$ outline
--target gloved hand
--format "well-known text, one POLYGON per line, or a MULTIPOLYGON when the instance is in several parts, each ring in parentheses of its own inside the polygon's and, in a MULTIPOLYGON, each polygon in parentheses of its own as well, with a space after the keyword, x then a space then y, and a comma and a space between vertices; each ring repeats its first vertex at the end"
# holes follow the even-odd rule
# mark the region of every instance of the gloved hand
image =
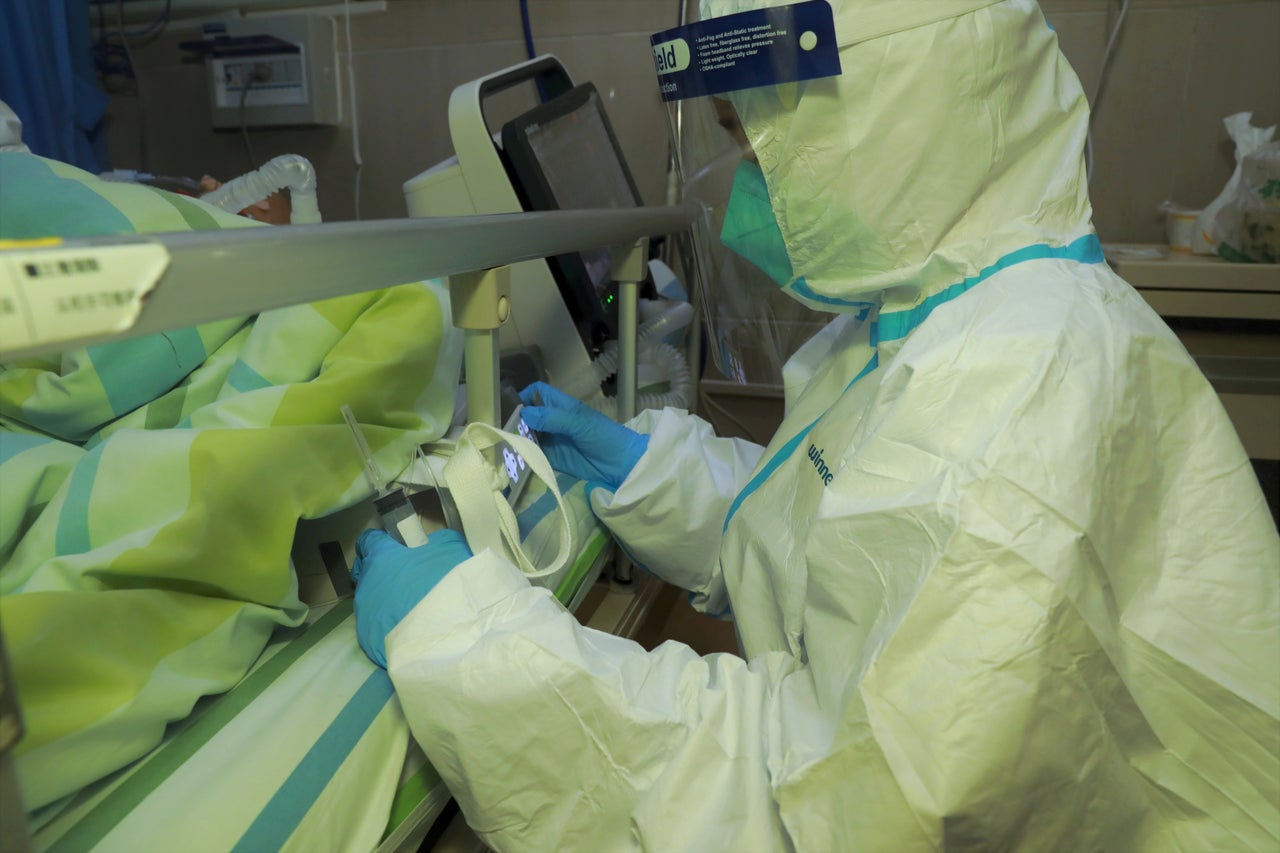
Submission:
POLYGON ((521 414, 529 427, 540 433, 540 444, 553 468, 577 478, 616 491, 648 447, 648 437, 614 421, 554 387, 542 382, 534 382, 519 394, 525 406, 521 414))
POLYGON ((432 533, 427 544, 412 548, 406 547, 381 530, 365 530, 356 542, 357 558, 350 574, 355 587, 354 607, 358 641, 364 652, 375 663, 386 669, 385 639, 392 629, 456 566, 472 556, 464 537, 456 531, 446 529, 432 533))

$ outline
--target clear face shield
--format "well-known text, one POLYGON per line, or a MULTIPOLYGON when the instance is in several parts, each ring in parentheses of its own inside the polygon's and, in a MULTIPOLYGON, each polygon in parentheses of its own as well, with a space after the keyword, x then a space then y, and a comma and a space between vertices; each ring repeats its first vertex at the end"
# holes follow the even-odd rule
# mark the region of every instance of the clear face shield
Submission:
POLYGON ((784 289, 792 281, 792 271, 754 150, 732 103, 732 93, 771 85, 794 91, 794 82, 840 73, 830 7, 820 0, 711 18, 652 36, 659 88, 666 105, 681 202, 695 206, 698 215, 686 238, 678 242, 680 270, 702 312, 713 362, 724 376, 738 382, 781 384, 783 363, 831 318, 789 297, 784 289))

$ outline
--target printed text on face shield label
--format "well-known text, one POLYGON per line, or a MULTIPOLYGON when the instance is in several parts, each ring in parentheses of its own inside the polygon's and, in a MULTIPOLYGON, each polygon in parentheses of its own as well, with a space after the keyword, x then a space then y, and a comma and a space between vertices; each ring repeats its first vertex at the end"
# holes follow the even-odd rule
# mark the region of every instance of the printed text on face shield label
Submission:
POLYGON ((788 34, 787 29, 775 30, 771 24, 767 23, 748 28, 742 28, 719 34, 712 33, 700 37, 698 47, 699 71, 706 72, 732 67, 740 60, 758 55, 759 51, 773 45, 776 38, 785 38, 788 34))
POLYGON ((752 10, 703 21, 652 35, 651 40, 662 99, 668 101, 840 75, 841 71, 831 6, 824 0, 809 0, 791 5, 752 10))

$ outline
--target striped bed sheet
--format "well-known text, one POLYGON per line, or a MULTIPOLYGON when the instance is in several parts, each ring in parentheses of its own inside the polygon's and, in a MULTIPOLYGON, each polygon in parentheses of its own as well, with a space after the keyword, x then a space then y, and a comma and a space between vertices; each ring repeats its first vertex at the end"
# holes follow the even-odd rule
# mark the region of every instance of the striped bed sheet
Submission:
MULTIPOLYGON (((35 851, 213 851, 316 850, 391 851, 420 836, 449 801, 448 791, 411 737, 387 673, 370 663, 358 646, 350 597, 313 605, 304 626, 278 631, 249 674, 228 693, 202 700, 188 717, 170 727, 160 746, 131 765, 30 816, 35 851)), ((589 511, 582 484, 561 481, 582 545, 570 568, 548 584, 563 603, 570 604, 590 585, 607 555, 608 536, 589 511)), ((527 548, 553 548, 555 521, 550 512, 555 503, 532 491, 517 516, 527 548)))
MULTIPOLYGON (((440 439, 454 413, 463 335, 448 323, 447 287, 441 282, 420 282, 186 329, 119 340, 45 357, 6 362, 0 368, 0 620, 25 727, 12 758, 26 809, 44 810, 151 753, 202 696, 224 693, 244 677, 279 628, 302 624, 309 613, 289 561, 297 520, 323 517, 363 500, 371 490, 339 407, 351 404, 379 465, 394 471, 423 443, 440 439)), ((111 182, 29 153, 0 151, 0 241, 255 226, 251 221, 152 187, 111 182)))
MULTIPOLYGON (((409 791, 434 788, 413 751, 385 676, 363 660, 339 599, 351 592, 344 570, 290 571, 291 547, 301 519, 327 518, 365 499, 370 491, 338 407, 352 404, 381 467, 393 471, 421 445, 440 439, 454 413, 463 340, 447 321, 447 290, 442 282, 422 282, 168 332, 0 366, 0 620, 26 727, 13 758, 39 849, 374 849, 388 829, 386 818, 413 801, 409 791)), ((0 152, 0 241, 257 226, 193 199, 142 186, 117 183, 23 152, 0 152)), ((527 551, 555 554, 549 499, 536 497, 518 514, 527 551)), ((604 542, 579 487, 573 496, 583 563, 604 542)), ((350 559, 350 538, 331 561, 350 559)), ((558 590, 573 579, 561 577, 545 584, 558 590)))

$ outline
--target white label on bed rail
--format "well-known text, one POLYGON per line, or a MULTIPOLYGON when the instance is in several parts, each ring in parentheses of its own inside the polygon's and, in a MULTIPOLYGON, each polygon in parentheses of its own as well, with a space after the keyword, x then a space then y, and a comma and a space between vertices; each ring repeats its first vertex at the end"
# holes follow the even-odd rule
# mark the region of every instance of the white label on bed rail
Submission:
POLYGON ((111 246, 73 245, 23 247, 11 243, 0 249, 0 355, 24 349, 33 349, 128 330, 137 319, 146 296, 153 289, 169 263, 168 251, 160 244, 150 242, 111 246))

